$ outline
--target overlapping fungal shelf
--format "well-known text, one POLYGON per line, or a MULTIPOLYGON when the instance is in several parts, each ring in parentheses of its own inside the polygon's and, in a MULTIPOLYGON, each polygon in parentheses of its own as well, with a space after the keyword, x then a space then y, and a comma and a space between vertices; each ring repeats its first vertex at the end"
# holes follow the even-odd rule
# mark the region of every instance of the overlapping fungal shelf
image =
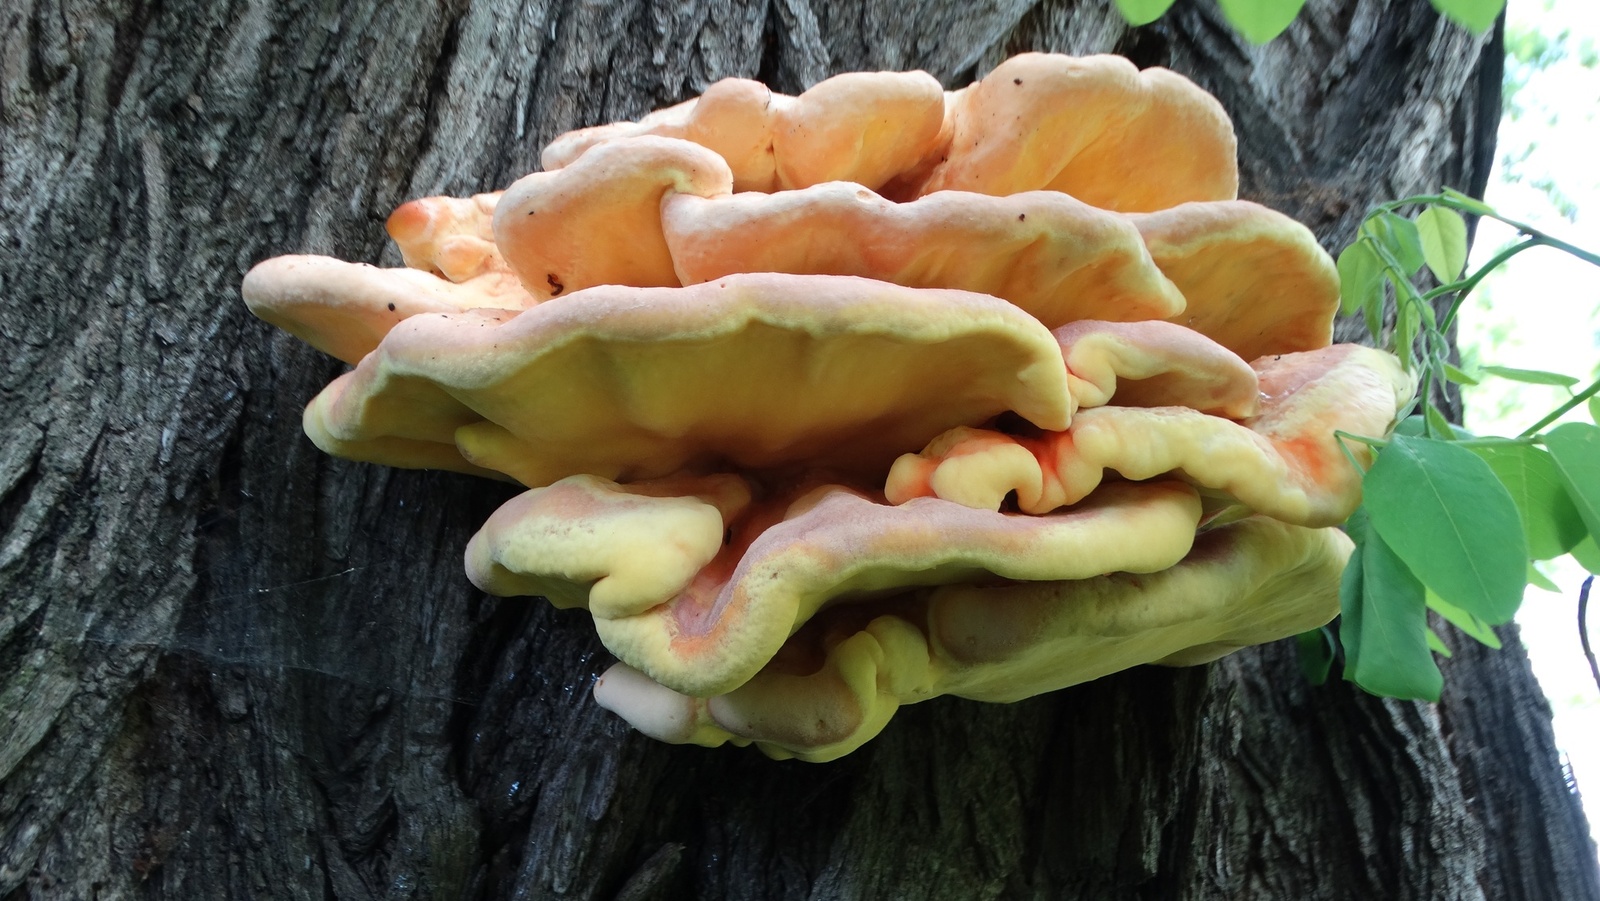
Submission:
POLYGON ((520 482, 529 489, 496 512, 465 550, 468 576, 485 591, 586 609, 618 662, 595 686, 600 703, 665 742, 754 744, 773 757, 836 759, 876 736, 899 706, 943 694, 1011 701, 1145 663, 1195 664, 1331 620, 1349 544, 1335 527, 1358 505, 1360 479, 1333 432, 1381 434, 1414 390, 1394 358, 1366 348, 1328 345, 1339 292, 1334 265, 1302 225, 1239 199, 1232 126, 1217 102, 1179 75, 1113 58, 1022 54, 954 93, 922 73, 843 74, 790 98, 747 80, 718 81, 701 97, 641 119, 562 135, 543 152, 544 168, 498 193, 407 202, 387 223, 407 266, 397 271, 309 256, 268 259, 246 276, 244 298, 259 316, 354 366, 308 404, 305 431, 326 452, 394 466, 448 469, 520 482))

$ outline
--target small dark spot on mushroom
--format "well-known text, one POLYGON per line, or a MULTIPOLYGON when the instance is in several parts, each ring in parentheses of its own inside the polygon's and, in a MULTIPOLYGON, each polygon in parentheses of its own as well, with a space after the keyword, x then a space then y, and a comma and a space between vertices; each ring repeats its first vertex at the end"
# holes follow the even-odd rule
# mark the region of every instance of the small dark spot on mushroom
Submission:
POLYGON ((1013 83, 1019 86, 1023 83, 1022 79, 1018 78, 1014 78, 1013 83))
POLYGON ((536 211, 529 209, 526 214, 527 216, 531 216, 535 215, 536 211))
POLYGON ((1026 217, 1026 213, 1021 213, 1018 217, 1018 221, 1025 221, 1026 217))
POLYGON ((388 310, 392 312, 396 310, 396 305, 392 302, 387 305, 388 310))
POLYGON ((547 276, 547 283, 553 289, 551 297, 559 296, 564 290, 564 285, 558 279, 557 275, 550 272, 547 276))

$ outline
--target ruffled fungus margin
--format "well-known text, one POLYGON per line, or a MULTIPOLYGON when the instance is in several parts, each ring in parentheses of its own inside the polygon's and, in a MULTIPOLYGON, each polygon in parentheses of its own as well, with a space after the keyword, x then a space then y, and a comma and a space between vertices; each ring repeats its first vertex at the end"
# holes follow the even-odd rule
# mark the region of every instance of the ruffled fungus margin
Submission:
POLYGON ((483 590, 586 609, 619 663, 596 684, 596 698, 647 734, 672 742, 755 744, 771 756, 831 760, 872 738, 900 705, 943 694, 1006 702, 1144 663, 1192 664, 1324 623, 1337 611, 1338 574, 1350 544, 1332 527, 1358 502, 1359 474, 1335 442, 1334 431, 1381 433, 1414 389, 1392 358, 1364 348, 1328 347, 1338 295, 1337 271, 1307 229, 1268 209, 1238 200, 1233 129, 1218 103, 1180 75, 1114 58, 1022 54, 965 89, 947 93, 926 73, 841 74, 791 98, 744 79, 716 82, 699 98, 639 120, 568 133, 544 149, 544 168, 498 193, 409 201, 386 224, 408 268, 393 271, 310 256, 266 260, 245 278, 245 301, 261 317, 354 366, 307 406, 305 429, 323 450, 357 459, 515 479, 531 489, 499 509, 466 549, 467 572, 483 590))

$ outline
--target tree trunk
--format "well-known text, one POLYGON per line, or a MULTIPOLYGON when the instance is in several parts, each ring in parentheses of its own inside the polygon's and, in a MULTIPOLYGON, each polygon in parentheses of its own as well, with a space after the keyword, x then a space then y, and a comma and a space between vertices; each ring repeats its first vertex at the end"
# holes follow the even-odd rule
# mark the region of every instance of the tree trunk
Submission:
POLYGON ((1264 47, 1245 46, 1208 3, 1183 2, 1154 26, 1129 31, 1104 2, 853 0, 377 3, 15 0, 0 10, 0 669, 0 898, 507 898, 1600 899, 1593 843, 1552 744, 1548 710, 1511 629, 1503 652, 1458 647, 1439 706, 1375 700, 1338 683, 1308 686, 1283 642, 1191 670, 1142 669, 1011 706, 941 700, 903 710, 880 738, 836 764, 774 763, 749 750, 670 747, 639 737, 592 702, 589 686, 607 662, 585 614, 478 595, 461 574, 461 549, 510 488, 451 474, 391 470, 323 458, 299 432, 299 409, 340 366, 248 316, 237 294, 243 271, 263 257, 301 251, 398 265, 380 222, 407 197, 496 189, 535 167, 538 149, 558 132, 671 104, 728 75, 758 77, 790 93, 839 70, 923 68, 959 86, 1016 50, 1113 51, 1182 71, 1219 96, 1239 127, 1244 193, 1302 219, 1334 249, 1372 201, 1444 185, 1482 190, 1499 109, 1500 43, 1442 23, 1422 0, 1312 3, 1286 37, 1264 47))

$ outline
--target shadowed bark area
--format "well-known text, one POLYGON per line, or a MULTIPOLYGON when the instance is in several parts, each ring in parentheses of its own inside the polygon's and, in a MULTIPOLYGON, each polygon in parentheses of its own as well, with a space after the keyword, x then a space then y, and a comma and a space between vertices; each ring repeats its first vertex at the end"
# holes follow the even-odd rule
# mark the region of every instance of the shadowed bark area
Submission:
POLYGON ((725 75, 760 77, 791 93, 835 71, 920 67, 957 86, 1016 50, 1115 51, 1186 73, 1219 96, 1239 127, 1244 193, 1300 217, 1336 248, 1371 201, 1446 185, 1481 191, 1498 111, 1499 43, 1443 24, 1421 0, 1314 3, 1286 37, 1262 49, 1242 44, 1207 3, 1181 2, 1156 25, 1131 31, 1101 2, 884 0, 346 3, 22 1, 0 8, 0 716, 0 898, 539 898, 1600 899, 1593 845, 1555 754, 1545 705, 1513 633, 1502 653, 1458 648, 1440 706, 1374 700, 1339 684, 1307 686, 1287 645, 1251 650, 1195 670, 1143 669, 1010 706, 942 700, 904 710, 877 741, 836 764, 773 763, 748 750, 663 747, 632 733, 589 699, 593 676, 610 663, 584 615, 478 595, 460 572, 465 540, 513 489, 456 475, 391 470, 323 458, 299 432, 300 407, 341 367, 247 315, 237 285, 256 260, 301 251, 397 265, 381 221, 407 197, 496 189, 534 167, 540 147, 557 133, 679 101, 725 75))

